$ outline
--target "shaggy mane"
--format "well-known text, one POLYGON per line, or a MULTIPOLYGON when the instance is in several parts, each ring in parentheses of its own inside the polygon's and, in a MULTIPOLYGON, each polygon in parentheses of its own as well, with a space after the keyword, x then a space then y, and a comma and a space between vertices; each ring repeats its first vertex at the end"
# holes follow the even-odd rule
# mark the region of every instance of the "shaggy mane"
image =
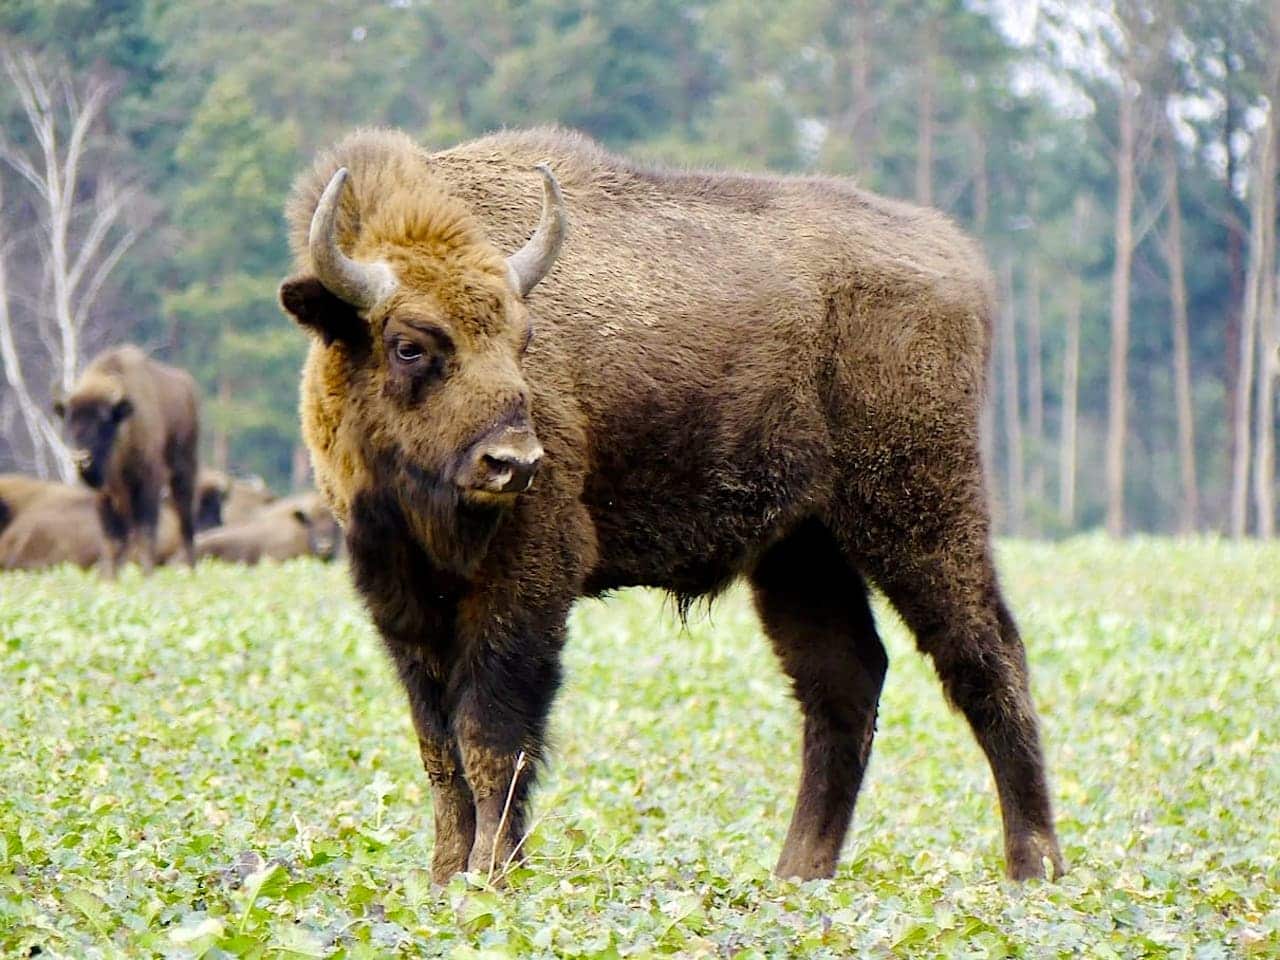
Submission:
POLYGON ((340 246, 354 259, 376 259, 389 248, 413 248, 413 261, 451 261, 453 266, 468 266, 506 277, 504 258, 490 242, 468 208, 441 188, 432 174, 426 153, 403 132, 389 129, 360 129, 350 134, 319 156, 311 169, 298 177, 285 211, 289 239, 297 270, 314 273, 307 246, 311 220, 322 192, 338 167, 346 167, 351 175, 340 202, 337 231, 340 246))

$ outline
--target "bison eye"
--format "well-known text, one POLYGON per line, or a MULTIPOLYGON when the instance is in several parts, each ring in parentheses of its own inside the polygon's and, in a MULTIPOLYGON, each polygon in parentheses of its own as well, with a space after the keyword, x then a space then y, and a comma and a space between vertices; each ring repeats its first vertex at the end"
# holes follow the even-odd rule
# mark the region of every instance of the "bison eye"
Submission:
POLYGON ((397 340, 394 346, 395 357, 403 363, 415 363, 421 360, 424 356, 424 352, 421 347, 410 340, 397 340))

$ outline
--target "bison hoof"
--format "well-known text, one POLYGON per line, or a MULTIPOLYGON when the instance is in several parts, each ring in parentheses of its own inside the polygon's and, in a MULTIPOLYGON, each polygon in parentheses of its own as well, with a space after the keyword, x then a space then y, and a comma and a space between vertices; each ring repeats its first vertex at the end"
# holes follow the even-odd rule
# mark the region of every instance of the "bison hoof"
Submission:
POLYGON ((465 854, 463 857, 433 858, 431 873, 432 883, 443 888, 456 875, 464 871, 467 864, 465 854))
POLYGON ((1066 867, 1055 837, 1050 833, 1028 832, 1017 839, 1006 852, 1008 876, 1017 882, 1037 879, 1055 880, 1065 874, 1066 867))
POLYGON ((779 878, 803 881, 818 879, 830 879, 835 875, 836 863, 833 857, 825 855, 814 855, 806 851, 794 852, 784 849, 775 868, 775 873, 779 878))

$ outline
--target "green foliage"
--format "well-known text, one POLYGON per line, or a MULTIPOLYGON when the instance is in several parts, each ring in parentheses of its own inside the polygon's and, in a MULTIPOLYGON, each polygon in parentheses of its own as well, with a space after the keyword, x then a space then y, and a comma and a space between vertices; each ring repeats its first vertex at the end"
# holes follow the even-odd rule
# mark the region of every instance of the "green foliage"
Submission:
POLYGON ((195 372, 203 385, 206 432, 222 431, 231 438, 231 452, 238 467, 277 478, 288 473, 288 454, 296 436, 296 379, 305 344, 303 337, 282 320, 274 295, 280 280, 288 271, 286 252, 281 242, 281 210, 298 163, 298 133, 293 122, 274 123, 255 107, 247 81, 237 73, 228 73, 211 85, 178 147, 176 158, 185 174, 175 202, 175 221, 183 233, 173 258, 186 283, 166 298, 165 309, 172 323, 183 331, 177 358, 195 372))
MULTIPOLYGON (((1080 398, 1080 477, 1098 473, 1106 402, 1116 101, 1114 83, 1095 69, 1099 59, 1066 55, 1081 22, 1067 2, 1038 4, 1040 32, 1024 46, 1002 32, 999 12, 1019 5, 951 0, 507 0, 484 4, 461 0, 335 0, 313 5, 241 0, 204 4, 186 0, 11 0, 0 4, 0 38, 41 58, 113 77, 117 91, 102 138, 115 175, 143 185, 154 221, 115 273, 101 310, 119 339, 135 339, 194 369, 209 399, 233 376, 232 399, 217 399, 206 436, 228 431, 231 468, 262 470, 279 485, 297 435, 294 398, 301 334, 290 345, 273 294, 289 263, 279 213, 290 182, 316 151, 356 125, 395 124, 439 148, 502 126, 556 123, 577 127, 640 159, 687 166, 853 175, 872 190, 914 198, 922 128, 932 129, 931 201, 980 237, 995 265, 1011 262, 1015 297, 1021 297, 1033 257, 1043 277, 1043 355, 1049 430, 1056 436, 1066 287, 1078 272, 1084 278, 1080 398), (1070 238, 1076 196, 1085 196, 1094 215, 1081 245, 1070 238), (921 114, 926 85, 932 90, 928 118, 921 114)), ((1142 0, 1152 12, 1142 47, 1148 120, 1194 102, 1178 128, 1201 497, 1209 524, 1220 523, 1227 471, 1227 394, 1234 362, 1230 319, 1238 315, 1247 231, 1248 152, 1269 51, 1264 4, 1257 1, 1142 0)), ((1130 512, 1140 528, 1168 527, 1177 495, 1166 265, 1162 251, 1162 168, 1147 153, 1139 158, 1139 224, 1150 223, 1135 254, 1130 512)), ((0 126, 9 142, 27 138, 11 92, 0 85, 0 126)), ((1078 516, 1088 526, 1101 513, 1101 484, 1080 483, 1078 516)), ((21 223, 28 209, 20 179, 1 169, 10 213, 21 223)), ((1030 512, 1048 519, 1057 497, 1052 482, 1030 512)), ((1038 449, 1052 479, 1053 443, 1038 449)), ((23 289, 13 301, 38 300, 40 291, 23 289)), ((23 263, 10 276, 39 273, 23 263)))
POLYGON ((733 592, 683 633, 667 600, 641 591, 579 605, 571 622, 566 685, 553 716, 554 758, 533 803, 528 860, 501 894, 462 877, 440 891, 430 886, 430 805, 403 696, 341 568, 305 562, 246 571, 212 563, 142 579, 132 567, 115 586, 73 570, 6 575, 0 585, 0 731, 0 955, 41 956, 589 957, 652 956, 1262 957, 1280 954, 1280 845, 1276 636, 1280 622, 1271 582, 1280 554, 1275 547, 1139 540, 1119 546, 1089 537, 1051 546, 1005 544, 1000 559, 1029 649, 1069 873, 1057 883, 1015 886, 1001 879, 1000 825, 987 766, 962 720, 946 709, 933 674, 891 614, 878 617, 892 660, 871 767, 837 879, 798 885, 771 877, 797 778, 798 715, 742 592, 733 592))

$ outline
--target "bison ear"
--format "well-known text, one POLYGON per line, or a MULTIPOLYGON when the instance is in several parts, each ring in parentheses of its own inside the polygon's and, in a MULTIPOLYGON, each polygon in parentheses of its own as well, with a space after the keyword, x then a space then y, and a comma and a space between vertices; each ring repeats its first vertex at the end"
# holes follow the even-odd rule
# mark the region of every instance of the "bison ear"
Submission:
POLYGON ((134 407, 131 401, 126 396, 116 401, 111 408, 112 419, 117 423, 121 422, 133 413, 134 407))
POLYGON ((367 346, 369 341, 368 326, 353 307, 332 293, 315 276, 305 275, 286 280, 281 286, 279 295, 282 306, 299 323, 321 337, 327 346, 339 342, 351 347, 367 346))

